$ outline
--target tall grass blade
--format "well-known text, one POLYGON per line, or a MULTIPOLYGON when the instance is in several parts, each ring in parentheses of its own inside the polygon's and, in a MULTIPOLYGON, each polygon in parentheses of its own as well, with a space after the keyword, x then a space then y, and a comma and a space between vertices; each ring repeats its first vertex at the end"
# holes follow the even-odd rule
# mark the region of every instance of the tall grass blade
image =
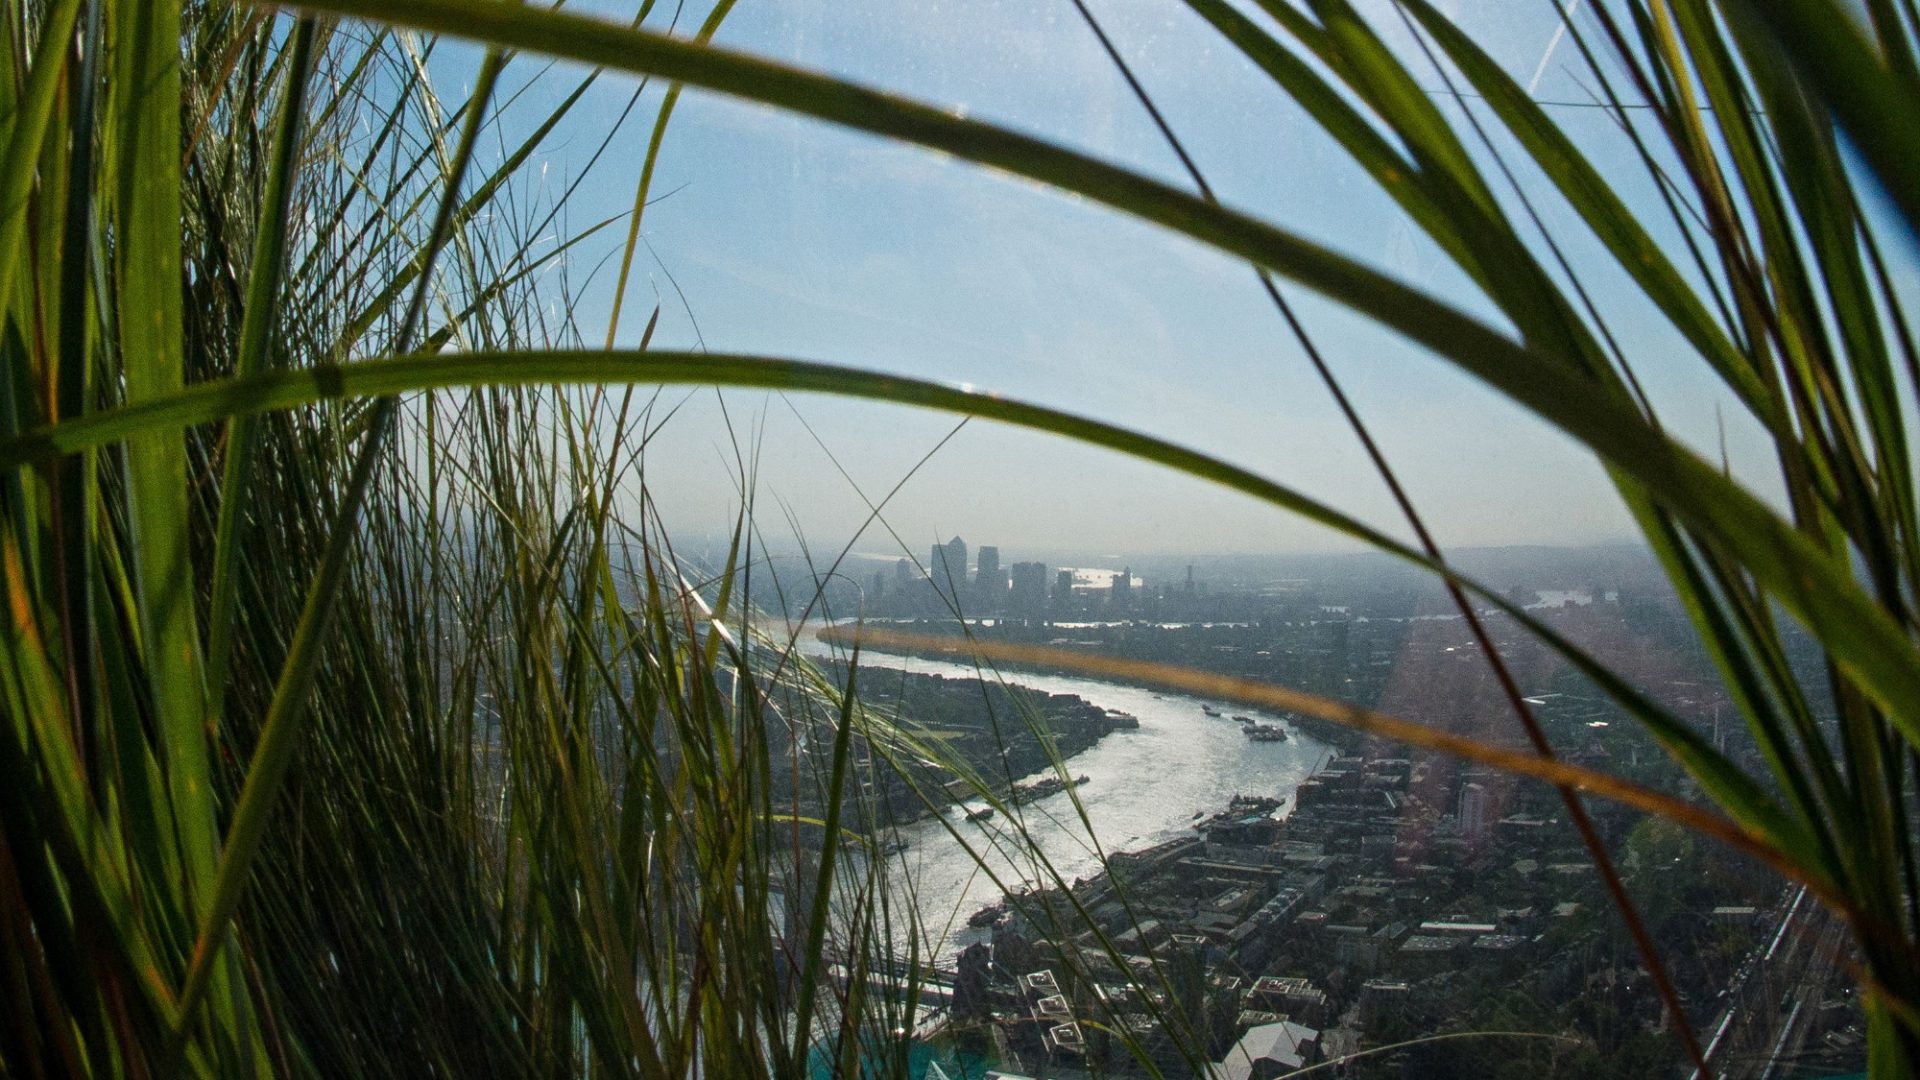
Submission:
MULTIPOLYGON (((265 369, 281 291, 293 193, 301 149, 317 24, 310 16, 295 25, 264 202, 266 209, 254 247, 245 307, 234 371, 238 375, 249 375, 265 369)), ((237 574, 240 558, 240 522, 247 509, 248 476, 254 462, 254 429, 252 417, 237 417, 228 425, 220 503, 216 528, 208 616, 208 665, 211 686, 225 686, 232 638, 237 574)))

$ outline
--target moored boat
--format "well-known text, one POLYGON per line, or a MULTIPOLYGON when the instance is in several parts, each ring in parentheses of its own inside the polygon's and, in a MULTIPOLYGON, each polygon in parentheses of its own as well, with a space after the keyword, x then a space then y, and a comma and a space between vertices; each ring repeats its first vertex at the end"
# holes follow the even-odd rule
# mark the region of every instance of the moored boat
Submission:
POLYGON ((1005 912, 1005 904, 989 904, 974 913, 968 920, 968 926, 975 928, 982 928, 990 926, 997 922, 1005 912))
POLYGON ((1082 775, 1069 781, 1062 781, 1059 777, 1050 775, 1028 784, 1015 785, 1012 791, 1012 801, 1017 804, 1024 804, 1066 790, 1070 785, 1075 787, 1089 782, 1089 777, 1082 775))

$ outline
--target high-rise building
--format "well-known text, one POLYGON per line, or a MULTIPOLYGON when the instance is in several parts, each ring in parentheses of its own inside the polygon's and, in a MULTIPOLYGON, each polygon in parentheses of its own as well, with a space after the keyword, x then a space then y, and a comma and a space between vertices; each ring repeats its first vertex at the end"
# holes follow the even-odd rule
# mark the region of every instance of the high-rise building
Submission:
POLYGON ((977 568, 974 580, 974 591, 979 601, 979 609, 982 614, 990 614, 999 610, 1005 603, 1008 586, 1006 573, 1000 568, 999 551, 996 546, 987 545, 979 548, 977 558, 977 568))
POLYGON ((1017 562, 1011 566, 1011 611, 1030 617, 1039 615, 1045 610, 1047 595, 1047 566, 1038 562, 1017 562))
POLYGON ((1460 835, 1472 839, 1478 839, 1485 835, 1488 826, 1487 790, 1479 783, 1469 782, 1462 786, 1458 800, 1457 815, 1457 827, 1460 835))
POLYGON ((967 546, 962 538, 955 536, 944 544, 935 544, 931 550, 928 572, 936 590, 951 599, 964 593, 967 580, 967 546))
POLYGON ((902 558, 895 562, 895 583, 899 592, 906 593, 914 575, 913 563, 908 559, 902 558))
POLYGON ((1055 582, 1053 600, 1056 605, 1072 605, 1073 598, 1075 574, 1071 568, 1058 570, 1055 582))
POLYGON ((1110 596, 1110 603, 1117 608, 1123 608, 1129 605, 1131 601, 1131 572, 1129 567, 1114 576, 1111 581, 1110 596))
POLYGON ((997 576, 1000 569, 999 549, 992 545, 984 545, 978 549, 977 558, 977 574, 981 577, 997 576))

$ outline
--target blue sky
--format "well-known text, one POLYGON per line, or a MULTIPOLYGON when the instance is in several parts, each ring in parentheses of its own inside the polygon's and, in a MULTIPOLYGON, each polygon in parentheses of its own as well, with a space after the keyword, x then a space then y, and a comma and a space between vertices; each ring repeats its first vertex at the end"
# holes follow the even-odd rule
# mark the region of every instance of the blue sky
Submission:
MULTIPOLYGON (((1244 264, 1076 199, 929 153, 691 91, 680 103, 654 189, 673 194, 648 210, 623 333, 630 341, 657 300, 663 309, 656 345, 802 356, 981 386, 1141 428, 1254 468, 1397 533, 1403 532, 1381 486, 1244 264)), ((956 3, 742 1, 717 40, 1032 131, 1178 182, 1174 161, 1067 0, 972 0, 956 3)), ((1611 542, 1632 532, 1599 467, 1557 435, 1436 359, 1296 289, 1289 293, 1445 544, 1611 542)), ((1482 312, 1433 246, 1286 99, 1176 0, 1096 0, 1093 6, 1224 198, 1482 312)), ((887 517, 915 552, 950 533, 1003 547, 1125 552, 1337 550, 1343 542, 1312 525, 1154 468, 1040 435, 971 423, 893 501, 887 517)), ((774 506, 785 502, 814 545, 838 547, 860 526, 866 507, 795 416, 804 416, 861 487, 878 496, 954 426, 952 417, 862 403, 729 392, 735 426, 759 431, 762 522, 776 536, 790 530, 774 506)), ((678 531, 724 531, 735 508, 730 442, 713 392, 697 393, 648 452, 652 495, 678 531)), ((1716 446, 1717 386, 1666 329, 1602 270, 1590 278, 1670 426, 1703 446, 1716 446)), ((1557 19, 1548 0, 1485 0, 1453 6, 1464 26, 1523 81, 1539 70, 1557 19)), ((629 205, 652 110, 646 106, 571 218, 578 225, 629 205)), ((552 177, 576 170, 632 85, 604 79, 545 157, 552 177)), ((1762 491, 1770 486, 1764 444, 1729 406, 1727 439, 1736 470, 1762 491)), ((1617 160, 1625 145, 1598 109, 1555 111, 1602 160, 1617 160)), ((1541 70, 1538 97, 1587 101, 1564 47, 1541 70)), ((580 307, 590 340, 602 335, 612 274, 592 277, 580 307)), ((1596 249, 1554 200, 1548 216, 1585 272, 1596 249)), ((885 551, 890 541, 876 529, 860 548, 885 551)), ((577 282, 599 255, 573 260, 577 282)), ((1630 192, 1643 206, 1652 190, 1636 180, 1630 192)))

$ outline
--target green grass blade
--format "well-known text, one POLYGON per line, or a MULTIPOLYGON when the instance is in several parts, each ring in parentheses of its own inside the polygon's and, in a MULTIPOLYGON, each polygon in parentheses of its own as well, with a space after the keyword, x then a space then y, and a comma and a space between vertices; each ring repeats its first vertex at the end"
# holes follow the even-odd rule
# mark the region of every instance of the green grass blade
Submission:
MULTIPOLYGON (((115 12, 113 168, 118 299, 125 316, 119 326, 127 401, 161 398, 183 385, 183 349, 180 118, 180 9, 177 0, 124 0, 115 12)), ((188 550, 187 465, 181 430, 148 432, 127 442, 128 490, 145 665, 151 675, 172 814, 185 864, 181 892, 186 912, 202 911, 212 889, 217 841, 194 581, 188 550)))
POLYGON ((381 428, 374 429, 361 449, 344 493, 338 530, 311 585, 289 651, 285 669, 275 691, 226 837, 212 895, 205 912, 181 996, 177 1032, 190 1022, 205 991, 227 934, 227 921, 237 909, 270 815, 300 739, 302 717, 308 707, 307 697, 319 664, 334 605, 353 544, 353 527, 384 441, 381 428))
MULTIPOLYGON (((540 147, 548 136, 566 117, 595 82, 592 75, 580 81, 498 165, 463 201, 454 218, 454 228, 461 228, 489 206, 511 178, 540 147)), ((344 335, 348 342, 361 340, 377 321, 389 314, 394 304, 416 286, 425 264, 423 250, 385 281, 380 292, 353 318, 344 335)))
MULTIPOLYGON (((293 193, 300 152, 317 25, 310 15, 296 24, 264 201, 265 210, 255 243, 234 373, 245 376, 263 370, 279 306, 293 193)), ((252 417, 237 417, 229 424, 213 557, 208 616, 208 682, 215 687, 225 686, 233 631, 236 578, 241 557, 240 528, 249 506, 248 483, 253 464, 255 431, 252 417)))
MULTIPOLYGON (((1492 382, 1585 443, 1695 527, 1704 529, 1740 556, 1759 582, 1831 644, 1834 654, 1916 743, 1920 738, 1920 676, 1902 632, 1858 589, 1849 572, 1710 465, 1651 429, 1633 412, 1596 398, 1586 380, 1530 358, 1531 354, 1409 290, 1352 266, 1349 280, 1450 321, 1483 351, 1461 342, 1460 366, 1487 372, 1492 382)), ((98 414, 24 434, 0 448, 0 464, 71 451, 143 431, 344 396, 373 396, 460 385, 620 381, 763 386, 846 394, 949 409, 1053 430, 1121 450, 1154 445, 1147 437, 1045 410, 933 384, 826 365, 697 354, 550 353, 515 357, 475 354, 426 360, 382 361, 265 375, 198 386, 162 402, 98 414)), ((1250 479, 1269 494, 1273 486, 1250 475, 1228 486, 1250 479)), ((1195 475, 1211 475, 1216 463, 1206 462, 1195 475)), ((1190 466, 1208 460, 1184 450, 1190 466)))
POLYGON ((365 14, 642 73, 652 73, 950 152, 1085 195, 1274 269, 1421 342, 1567 431, 1641 484, 1675 513, 1729 545, 1768 589, 1832 646, 1833 655, 1894 718, 1910 741, 1920 742, 1920 675, 1904 633, 1858 589, 1849 571, 1703 462, 1651 431, 1640 417, 1595 393, 1595 383, 1565 377, 1552 369, 1580 359, 1537 355, 1444 306, 1270 225, 1227 211, 1135 174, 1045 143, 836 80, 764 61, 560 13, 522 9, 474 11, 442 0, 402 0, 373 11, 361 0, 336 0, 323 6, 347 14, 365 14))
MULTIPOLYGON (((1850 387, 1868 425, 1864 440, 1872 449, 1871 473, 1877 493, 1853 508, 1858 516, 1850 531, 1875 561, 1874 572, 1893 608, 1899 608, 1897 587, 1887 588, 1903 570, 1910 580, 1919 569, 1912 546, 1920 530, 1920 511, 1916 511, 1910 455, 1890 339, 1876 305, 1867 265, 1871 238, 1832 128, 1812 110, 1792 71, 1780 65, 1762 43, 1742 42, 1744 59, 1767 115, 1776 166, 1792 202, 1793 219, 1806 234, 1809 262, 1818 272, 1819 297, 1809 297, 1807 304, 1830 315, 1835 331, 1832 378, 1836 397, 1850 387)), ((1853 428, 1853 412, 1846 402, 1834 402, 1828 411, 1835 426, 1853 428)), ((1897 320, 1900 312, 1890 309, 1888 315, 1897 320)))
MULTIPOLYGON (((62 644, 77 725, 90 732, 95 718, 93 590, 96 515, 98 506, 95 456, 87 453, 64 463, 49 476, 55 503, 49 522, 54 538, 57 561, 64 564, 60 590, 62 644)), ((60 242, 61 262, 58 289, 58 358, 53 416, 76 416, 91 407, 94 376, 90 353, 91 320, 88 290, 96 221, 91 183, 69 183, 65 214, 65 232, 60 242)), ((89 4, 81 36, 83 56, 68 120, 70 135, 68 177, 94 177, 96 169, 95 135, 99 96, 100 45, 104 35, 99 4, 89 4)))
POLYGON ((1188 6, 1212 25, 1307 112, 1325 133, 1333 137, 1428 235, 1484 289, 1494 282, 1493 269, 1482 265, 1455 221, 1436 204, 1412 163, 1308 63, 1283 46, 1255 22, 1225 0, 1186 0, 1188 6))
POLYGON ((0 297, 10 297, 29 249, 25 242, 29 198, 41 157, 41 146, 51 123, 80 8, 80 0, 60 0, 50 8, 42 25, 42 37, 27 75, 26 87, 8 123, 0 127, 7 152, 0 168, 0 297))
POLYGON ((789 1059, 796 1062, 805 1061, 812 1038, 813 1010, 827 925, 832 919, 831 893, 833 864, 841 845, 835 839, 839 834, 845 796, 854 725, 858 652, 857 644, 847 669, 847 679, 832 749, 830 777, 826 791, 827 804, 823 827, 824 842, 821 849, 821 862, 808 928, 808 944, 804 954, 806 966, 799 987, 799 1000, 796 1007, 795 1040, 789 1059))
MULTIPOLYGON (((1910 121, 1920 108, 1920 89, 1891 70, 1886 57, 1863 37, 1849 9, 1831 0, 1799 0, 1790 4, 1770 0, 1720 0, 1719 10, 1731 22, 1763 32, 1779 59, 1801 71, 1818 100, 1830 111, 1904 217, 1910 235, 1920 232, 1920 133, 1910 121)), ((1910 54, 1902 66, 1913 67, 1910 54)))
MULTIPOLYGON (((629 229, 619 266, 608 323, 605 347, 614 348, 642 222, 664 138, 682 90, 682 85, 677 82, 668 87, 661 104, 647 146, 629 220, 629 229)), ((696 33, 694 40, 701 44, 709 43, 735 5, 735 0, 718 0, 696 33)), ((634 23, 638 26, 646 12, 644 7, 634 23)))
MULTIPOLYGON (((214 882, 212 899, 201 918, 190 969, 181 996, 174 1037, 181 1038, 210 982, 230 918, 237 909, 303 729, 309 697, 354 543, 361 510, 394 421, 396 405, 390 396, 376 402, 337 511, 320 567, 312 580, 235 809, 214 882)), ((463 178, 478 140, 487 99, 504 63, 501 52, 492 50, 483 63, 460 144, 445 176, 445 190, 426 251, 420 283, 400 331, 403 344, 418 331, 437 255, 450 236, 463 178)))
POLYGON ((1403 0, 1403 5, 1460 70, 1611 253, 1757 418, 1775 433, 1783 430, 1775 402, 1752 367, 1609 183, 1539 105, 1469 37, 1424 0, 1403 0))
MULTIPOLYGON (((24 435, 0 446, 0 464, 24 461, 49 452, 68 452, 120 438, 149 427, 206 422, 239 410, 260 411, 340 397, 375 396, 467 386, 519 384, 641 382, 660 384, 727 385, 832 393, 927 407, 1055 433, 1142 458, 1233 489, 1291 511, 1453 579, 1511 610, 1495 590, 1489 590, 1353 519, 1270 480, 1208 456, 1137 432, 1051 409, 940 384, 829 365, 757 357, 658 351, 633 353, 579 352, 476 354, 366 362, 338 368, 277 372, 190 388, 162 407, 128 408, 94 415, 24 435)), ((1699 757, 1699 747, 1686 748, 1717 791, 1737 799, 1751 799, 1755 793, 1730 777, 1732 770, 1699 757)), ((1772 828, 1784 828, 1776 814, 1750 802, 1731 811, 1747 821, 1772 820, 1772 828)))
POLYGON ((1592 334, 1520 236, 1460 138, 1414 75, 1346 0, 1312 0, 1324 28, 1320 34, 1302 40, 1325 42, 1318 51, 1322 60, 1342 73, 1349 88, 1368 102, 1389 129, 1410 147, 1416 168, 1413 175, 1442 215, 1455 222, 1450 232, 1474 253, 1462 269, 1488 268, 1474 279, 1531 344, 1545 354, 1604 377, 1611 390, 1623 393, 1592 334))

